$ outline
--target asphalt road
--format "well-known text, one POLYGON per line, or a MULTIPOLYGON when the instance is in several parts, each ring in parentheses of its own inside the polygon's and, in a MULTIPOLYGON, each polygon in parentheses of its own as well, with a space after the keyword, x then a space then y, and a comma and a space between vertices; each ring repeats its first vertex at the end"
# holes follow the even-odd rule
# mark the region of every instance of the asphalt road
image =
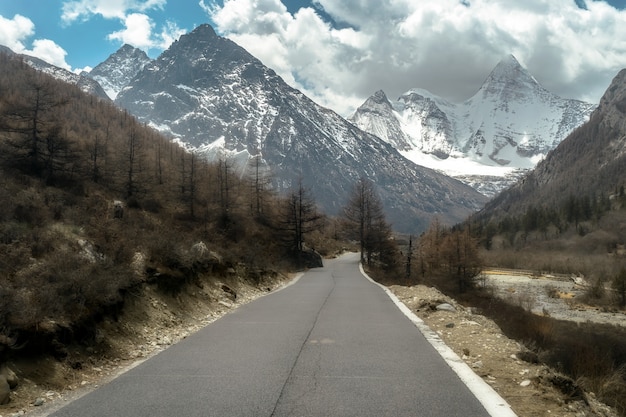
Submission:
POLYGON ((309 271, 294 284, 241 307, 99 388, 53 413, 53 417, 120 416, 203 416, 360 416, 446 416, 488 416, 487 411, 414 325, 396 306, 383 290, 361 274, 358 267, 358 255, 351 254, 325 263, 325 267, 309 271))

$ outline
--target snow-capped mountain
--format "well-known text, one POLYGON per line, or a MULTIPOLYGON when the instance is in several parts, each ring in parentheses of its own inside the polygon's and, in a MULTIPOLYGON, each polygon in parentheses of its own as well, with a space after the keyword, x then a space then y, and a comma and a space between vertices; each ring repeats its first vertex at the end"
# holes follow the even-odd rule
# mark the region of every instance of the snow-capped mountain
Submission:
MULTIPOLYGON (((605 199, 619 199, 626 181, 626 69, 622 69, 615 77, 591 115, 589 120, 570 134, 553 150, 523 179, 491 200, 477 216, 485 221, 496 220, 505 216, 523 216, 530 208, 539 209, 546 207, 558 208, 564 207, 577 199, 588 202, 589 207, 604 204, 605 199)), ((615 241, 623 241, 624 223, 617 216, 604 224, 614 235, 615 241)), ((577 210, 591 210, 591 208, 582 208, 577 210)))
POLYGON ((122 89, 129 84, 133 77, 151 61, 145 52, 126 44, 110 56, 103 62, 98 65, 89 72, 88 76, 97 81, 106 92, 109 97, 114 100, 122 89))
POLYGON ((422 89, 412 89, 401 95, 396 102, 389 101, 383 91, 378 91, 361 106, 350 119, 357 126, 380 137, 397 148, 406 157, 419 164, 440 170, 471 184, 486 194, 491 195, 518 178, 516 174, 531 168, 572 131, 587 120, 595 105, 576 100, 562 99, 544 88, 522 67, 514 56, 510 55, 497 65, 474 96, 462 103, 453 103, 422 89))
POLYGON ((78 86, 82 91, 99 97, 108 99, 107 94, 97 82, 87 76, 83 73, 77 74, 62 68, 55 66, 35 57, 23 54, 17 54, 7 47, 0 45, 0 52, 3 53, 17 55, 21 57, 25 63, 37 70, 46 73, 59 80, 78 86))
POLYGON ((483 205, 485 198, 474 190, 458 181, 429 169, 414 164, 400 155, 394 147, 375 136, 364 132, 335 113, 317 105, 300 92, 290 87, 274 72, 233 42, 217 35, 209 25, 202 25, 173 44, 155 60, 147 64, 117 96, 116 103, 142 120, 200 152, 236 155, 241 159, 260 155, 273 172, 275 189, 279 192, 288 189, 300 178, 311 191, 319 205, 329 214, 336 214, 346 202, 354 184, 360 177, 370 178, 376 185, 390 221, 396 230, 414 233, 425 229, 435 215, 447 223, 458 222, 483 205))

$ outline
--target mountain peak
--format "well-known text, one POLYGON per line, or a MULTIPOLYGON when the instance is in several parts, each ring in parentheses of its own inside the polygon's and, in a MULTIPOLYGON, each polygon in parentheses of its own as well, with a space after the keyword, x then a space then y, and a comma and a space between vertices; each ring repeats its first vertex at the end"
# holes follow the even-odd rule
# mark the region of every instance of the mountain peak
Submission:
POLYGON ((124 44, 121 48, 120 47, 116 53, 131 53, 137 49, 129 44, 124 44))
POLYGON ((118 94, 143 67, 151 61, 145 52, 128 44, 125 44, 105 60, 99 64, 89 72, 88 76, 98 82, 104 89, 109 98, 114 100, 118 94))
POLYGON ((521 65, 517 59, 513 54, 509 54, 502 59, 501 60, 498 65, 514 67, 521 67, 521 65))
MULTIPOLYGON (((351 119, 357 126, 381 138, 394 146, 410 159, 417 163, 447 172, 489 196, 509 185, 521 171, 532 167, 574 129, 586 121, 595 106, 581 101, 563 99, 543 88, 513 55, 507 55, 493 69, 477 93, 469 99, 461 103, 449 102, 423 89, 414 88, 401 95, 398 100, 389 102, 393 111, 375 99, 380 93, 370 97, 351 119)), ((624 91, 623 114, 614 111, 615 120, 626 120, 623 116, 626 112, 626 73, 625 69, 622 90, 616 86, 614 92, 624 91)), ((607 96, 607 102, 621 102, 619 98, 614 99, 607 96)), ((621 85, 618 79, 616 85, 621 85)))
POLYGON ((544 97, 545 100, 549 100, 555 96, 543 88, 527 69, 525 69, 513 55, 508 55, 499 62, 489 75, 475 96, 469 100, 474 100, 478 97, 482 100, 499 100, 505 102, 509 102, 513 100, 522 101, 532 100, 533 97, 544 97))
POLYGON ((378 90, 368 99, 378 104, 389 104, 389 101, 384 91, 382 90, 378 90))
POLYGON ((169 48, 183 48, 191 50, 195 49, 200 50, 213 43, 218 39, 223 39, 218 36, 210 24, 201 24, 190 32, 181 36, 178 41, 173 43, 169 48))
MULTIPOLYGON (((605 93, 602 97, 600 101, 599 109, 601 109, 612 104, 617 104, 621 107, 626 107, 626 69, 622 69, 614 78, 605 93)), ((626 113, 626 109, 624 109, 624 113, 626 113)))
POLYGON ((514 55, 510 54, 499 62, 489 75, 485 82, 486 85, 499 84, 505 84, 507 85, 512 83, 520 85, 522 84, 531 85, 538 85, 538 83, 535 79, 519 62, 514 55))
POLYGON ((201 24, 193 30, 190 34, 191 35, 198 35, 208 37, 215 37, 217 36, 212 26, 208 24, 201 24))

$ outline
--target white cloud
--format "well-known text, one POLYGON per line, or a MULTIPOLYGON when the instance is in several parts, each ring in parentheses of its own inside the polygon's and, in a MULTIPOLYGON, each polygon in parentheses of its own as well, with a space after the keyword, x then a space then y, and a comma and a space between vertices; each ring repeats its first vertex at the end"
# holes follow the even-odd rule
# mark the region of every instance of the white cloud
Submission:
POLYGON ((152 32, 154 27, 153 23, 147 15, 138 13, 132 13, 125 17, 124 21, 125 29, 112 33, 106 37, 110 40, 116 40, 121 42, 119 43, 126 43, 141 49, 148 49, 152 47, 154 43, 152 39, 152 32))
POLYGON ((15 15, 13 19, 7 19, 0 15, 0 44, 4 45, 12 49, 14 52, 21 53, 26 50, 24 43, 26 39, 33 35, 35 27, 34 23, 29 19, 20 15, 15 15))
POLYGON ((96 14, 108 19, 116 18, 124 21, 130 11, 143 12, 154 9, 162 9, 168 1, 166 0, 73 0, 63 2, 62 11, 62 21, 67 24, 79 20, 87 20, 96 14))
POLYGON ((15 15, 13 19, 7 19, 0 15, 0 44, 8 47, 16 53, 24 54, 36 57, 59 67, 70 70, 70 66, 66 63, 65 59, 67 52, 61 47, 53 41, 48 39, 35 39, 32 43, 32 48, 29 49, 27 45, 30 39, 35 33, 35 24, 29 19, 20 15, 15 15))
POLYGON ((128 44, 141 49, 147 50, 155 48, 161 50, 165 49, 187 31, 178 27, 176 23, 168 21, 163 25, 160 33, 155 33, 155 25, 149 16, 139 13, 132 13, 124 18, 124 29, 112 33, 107 36, 107 39, 128 44))
POLYGON ((165 49, 187 31, 179 27, 173 22, 166 22, 163 27, 160 33, 154 33, 155 25, 148 15, 137 13, 131 13, 124 20, 124 29, 110 34, 106 37, 110 40, 113 40, 128 44, 141 49, 150 49, 154 48, 161 49, 165 49))
POLYGON ((223 7, 201 0, 200 2, 216 25, 216 30, 241 45, 292 84, 320 103, 347 115, 368 96, 378 89, 384 89, 392 99, 412 87, 420 87, 454 100, 467 99, 474 93, 500 59, 511 53, 548 89, 564 97, 598 101, 614 75, 626 65, 626 12, 617 10, 603 1, 587 0, 587 10, 580 9, 573 0, 471 0, 462 2, 458 0, 419 1, 409 0, 361 0, 350 2, 339 0, 318 0, 314 3, 337 23, 336 27, 323 20, 318 10, 306 7, 292 15, 279 0, 225 0, 223 7))
POLYGON ((66 63, 65 59, 67 52, 53 41, 46 39, 38 39, 33 42, 33 48, 31 52, 25 52, 31 55, 37 57, 49 63, 67 70, 71 70, 70 65, 66 63))
POLYGON ((122 23, 123 28, 107 35, 107 39, 129 44, 135 47, 147 50, 152 49, 166 49, 175 40, 187 30, 179 28, 174 22, 166 21, 159 30, 153 20, 148 16, 147 12, 165 7, 167 0, 71 0, 63 3, 62 21, 66 24, 70 24, 76 21, 86 21, 94 16, 99 15, 106 19, 117 19, 122 23))
POLYGON ((84 72, 89 73, 94 68, 90 66, 86 66, 82 68, 76 68, 71 72, 74 72, 76 74, 80 74, 84 72))
POLYGON ((180 36, 188 32, 187 30, 179 27, 175 22, 167 21, 163 27, 161 33, 156 37, 157 39, 153 45, 159 49, 167 49, 172 43, 180 38, 180 36))

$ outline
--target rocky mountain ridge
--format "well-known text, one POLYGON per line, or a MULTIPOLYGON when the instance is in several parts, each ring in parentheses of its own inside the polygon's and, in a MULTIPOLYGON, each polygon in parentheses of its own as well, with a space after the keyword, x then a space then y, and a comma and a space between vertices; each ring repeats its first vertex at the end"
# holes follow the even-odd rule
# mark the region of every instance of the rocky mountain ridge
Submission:
POLYGON ((27 64, 33 68, 60 80, 77 86, 83 91, 98 97, 107 99, 109 98, 107 94, 99 83, 86 75, 86 73, 77 74, 67 70, 48 63, 41 59, 31 56, 23 54, 17 54, 8 47, 0 45, 0 53, 20 56, 19 57, 27 64))
POLYGON ((232 41, 218 36, 209 25, 202 25, 173 44, 156 59, 145 66, 117 96, 116 103, 155 128, 207 156, 228 156, 244 162, 259 155, 272 172, 274 188, 279 192, 285 192, 300 178, 312 192, 319 205, 330 215, 339 213, 355 182, 361 177, 367 177, 376 184, 390 221, 397 230, 411 232, 422 231, 436 214, 446 223, 454 223, 481 207, 485 200, 479 193, 457 181, 432 170, 415 165, 400 155, 394 148, 377 137, 362 131, 332 111, 318 106, 300 92, 290 87, 274 72, 232 41))

